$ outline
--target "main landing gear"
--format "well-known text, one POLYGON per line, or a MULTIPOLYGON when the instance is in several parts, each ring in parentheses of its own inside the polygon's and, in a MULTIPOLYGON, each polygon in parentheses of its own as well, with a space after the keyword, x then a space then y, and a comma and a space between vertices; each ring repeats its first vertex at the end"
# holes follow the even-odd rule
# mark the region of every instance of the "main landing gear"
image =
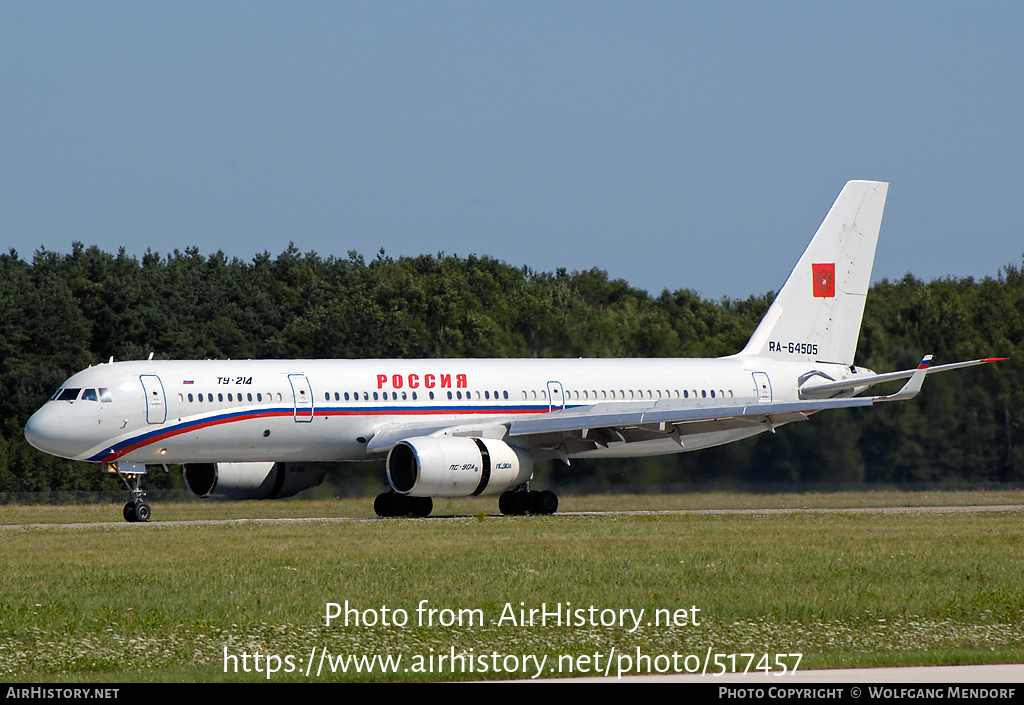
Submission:
POLYGON ((515 489, 502 493, 499 498, 499 510, 502 514, 521 516, 529 514, 536 515, 551 515, 557 511, 558 503, 557 495, 550 490, 540 491, 529 490, 528 485, 523 485, 515 489))
MULTIPOLYGON (((498 508, 502 514, 519 516, 530 515, 550 515, 556 513, 558 506, 558 497, 553 491, 531 491, 525 484, 515 489, 504 492, 499 497, 498 508)), ((432 512, 432 499, 428 497, 414 497, 389 491, 376 496, 374 503, 375 513, 381 517, 399 517, 403 516, 426 517, 432 512)), ((125 509, 127 520, 128 504, 125 509)))
POLYGON ((127 464, 123 469, 116 461, 106 465, 107 471, 116 474, 124 483, 132 495, 132 499, 123 506, 123 517, 128 522, 148 522, 151 515, 151 508, 144 499, 146 493, 141 489, 141 477, 146 473, 145 464, 127 464))
POLYGON ((416 497, 400 494, 393 491, 378 494, 373 504, 375 512, 379 517, 396 517, 403 516, 426 517, 432 512, 432 499, 428 497, 416 497))
MULTIPOLYGON (((499 496, 498 508, 502 514, 515 516, 536 515, 550 515, 556 513, 558 506, 558 497, 553 491, 531 491, 526 484, 504 493, 499 496)), ((425 517, 432 512, 432 499, 428 497, 414 497, 390 491, 377 495, 374 501, 374 510, 379 517, 400 517, 404 516, 425 517)), ((128 504, 125 509, 127 520, 128 504)))

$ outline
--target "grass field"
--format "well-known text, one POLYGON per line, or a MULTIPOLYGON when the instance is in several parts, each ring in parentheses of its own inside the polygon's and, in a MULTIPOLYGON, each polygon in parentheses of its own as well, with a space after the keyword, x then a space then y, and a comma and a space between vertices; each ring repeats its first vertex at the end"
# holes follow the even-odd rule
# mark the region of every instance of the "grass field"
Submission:
MULTIPOLYGON (((755 663, 775 665, 776 654, 802 654, 799 668, 1024 662, 1024 511, 892 513, 682 514, 507 518, 490 515, 490 502, 439 502, 435 513, 460 515, 422 520, 356 520, 293 524, 141 525, 5 529, 0 598, 0 672, 5 680, 136 681, 266 680, 266 673, 224 672, 256 667, 254 655, 279 658, 272 680, 450 680, 534 675, 537 657, 547 656, 543 676, 567 675, 566 665, 590 670, 628 666, 623 657, 649 656, 652 670, 668 664, 672 653, 686 670, 713 654, 758 654, 755 663), (331 673, 315 674, 323 649, 332 656, 380 654, 403 658, 397 673, 331 673), (568 609, 586 609, 580 625, 526 625, 500 619, 510 609, 568 609), (324 624, 326 604, 347 602, 359 611, 360 625, 324 624), (643 609, 640 627, 599 624, 614 612, 643 609), (474 673, 452 673, 451 653, 473 656, 474 673), (366 618, 382 621, 386 607, 392 622, 406 612, 408 625, 364 625, 366 618), (648 625, 655 614, 676 616, 676 624, 648 625), (419 660, 434 672, 405 672, 419 660), (421 615, 435 620, 432 626, 417 626, 421 615), (416 612, 422 601, 437 613, 416 612)), ((1023 504, 1023 493, 882 493, 563 498, 564 510, 794 508, 1023 504)), ((367 516, 367 500, 275 503, 156 504, 156 520, 277 516, 367 516)), ((0 524, 112 522, 121 518, 119 504, 80 507, 0 506, 0 524)), ((743 669, 749 657, 719 661, 743 669)))

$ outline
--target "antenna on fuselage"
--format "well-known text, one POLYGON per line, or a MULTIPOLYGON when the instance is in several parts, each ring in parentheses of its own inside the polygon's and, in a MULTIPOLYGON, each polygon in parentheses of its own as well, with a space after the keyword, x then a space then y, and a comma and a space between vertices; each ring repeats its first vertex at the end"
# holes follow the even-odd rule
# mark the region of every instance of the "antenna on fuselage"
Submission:
POLYGON ((155 353, 151 351, 148 358, 146 359, 149 361, 153 360, 154 354, 155 353))

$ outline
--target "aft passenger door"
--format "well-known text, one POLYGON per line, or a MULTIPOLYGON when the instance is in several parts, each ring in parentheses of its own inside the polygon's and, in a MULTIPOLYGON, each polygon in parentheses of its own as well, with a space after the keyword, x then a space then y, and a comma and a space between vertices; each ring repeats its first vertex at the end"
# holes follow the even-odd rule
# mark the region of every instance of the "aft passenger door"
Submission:
POLYGON ((768 402, 772 401, 772 393, 770 380, 767 374, 762 372, 752 372, 758 397, 758 402, 768 402))
POLYGON ((146 409, 147 423, 152 424, 163 424, 166 420, 166 409, 164 388, 161 381, 157 375, 141 375, 140 378, 144 391, 146 399, 146 409))
POLYGON ((308 380, 304 374, 289 374, 288 379, 293 392, 294 406, 294 418, 296 422, 311 422, 313 417, 313 402, 311 389, 308 380))

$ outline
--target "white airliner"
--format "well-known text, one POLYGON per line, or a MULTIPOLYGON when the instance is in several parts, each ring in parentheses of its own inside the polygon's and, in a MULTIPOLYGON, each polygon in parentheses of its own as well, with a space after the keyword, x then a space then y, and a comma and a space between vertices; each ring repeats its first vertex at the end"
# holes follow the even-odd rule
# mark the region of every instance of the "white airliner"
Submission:
POLYGON ((390 491, 377 496, 374 509, 380 516, 429 515, 433 498, 500 494, 499 507, 504 514, 554 513, 558 502, 553 492, 528 489, 535 462, 551 459, 640 456, 695 450, 746 438, 824 410, 908 399, 918 394, 926 374, 990 362, 996 357, 932 367, 927 355, 917 369, 878 375, 853 363, 888 183, 852 181, 846 185, 742 352, 717 359, 546 359, 111 361, 74 374, 28 422, 24 433, 34 447, 57 456, 96 463, 120 476, 134 497, 123 509, 127 521, 148 521, 151 512, 139 482, 148 465, 182 464, 187 487, 199 497, 282 498, 321 484, 328 462, 385 459, 390 491), (901 390, 888 396, 854 396, 876 383, 909 379, 901 390))

